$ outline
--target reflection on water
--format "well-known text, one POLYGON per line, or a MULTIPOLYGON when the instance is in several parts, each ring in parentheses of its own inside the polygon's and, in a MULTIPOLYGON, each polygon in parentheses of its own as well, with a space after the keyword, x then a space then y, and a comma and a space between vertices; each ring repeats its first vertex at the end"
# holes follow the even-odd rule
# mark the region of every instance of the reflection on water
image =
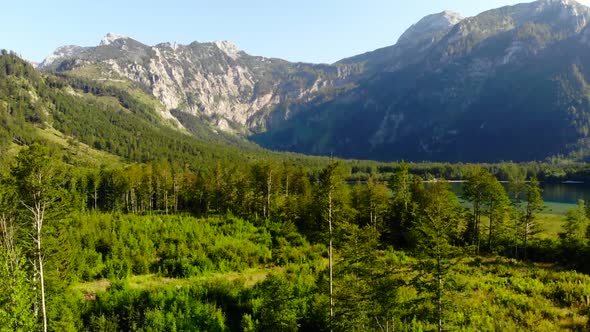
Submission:
POLYGON ((576 204, 579 199, 587 200, 590 199, 590 186, 583 184, 547 184, 543 186, 543 196, 545 201, 550 202, 563 203, 576 204))
MULTIPOLYGON (((586 184, 570 183, 550 183, 546 184, 542 184, 543 192, 543 198, 547 207, 545 211, 559 214, 563 214, 568 209, 574 206, 579 199, 588 200, 590 199, 590 185, 586 184)), ((462 183, 450 183, 452 189, 460 198, 462 194, 462 183)))

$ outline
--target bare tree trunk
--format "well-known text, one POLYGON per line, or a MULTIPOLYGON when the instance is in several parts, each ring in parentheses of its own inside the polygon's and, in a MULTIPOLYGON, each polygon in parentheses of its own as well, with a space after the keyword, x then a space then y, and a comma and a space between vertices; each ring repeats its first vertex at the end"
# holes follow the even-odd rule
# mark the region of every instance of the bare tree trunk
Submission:
POLYGON ((94 209, 96 212, 97 208, 97 200, 98 198, 97 187, 95 184, 94 189, 94 209))
MULTIPOLYGON (((167 185, 165 182, 164 192, 164 200, 165 210, 165 214, 168 215, 168 192, 167 185)), ((166 182, 168 181, 164 181, 166 182)))
POLYGON ((518 218, 519 217, 515 218, 515 225, 514 242, 514 248, 515 258, 518 259, 518 218))
POLYGON ((490 252, 492 251, 492 247, 493 229, 493 221, 494 223, 493 216, 493 205, 494 207, 493 200, 492 201, 490 205, 490 219, 489 230, 488 247, 490 252))
POLYGON ((47 316, 45 296, 44 271, 43 268, 42 240, 42 228, 44 219, 45 209, 45 204, 37 202, 33 208, 29 208, 33 214, 34 227, 35 231, 34 241, 36 246, 36 254, 38 262, 37 263, 39 277, 39 281, 41 292, 41 309, 43 324, 43 331, 47 332, 47 316))
POLYGON ((442 322, 443 314, 442 296, 443 288, 442 277, 441 254, 439 245, 437 242, 437 282, 438 280, 437 287, 437 303, 438 325, 438 331, 441 332, 443 331, 443 320, 442 322))
POLYGON ((524 242, 524 254, 523 256, 526 261, 527 257, 527 246, 529 231, 530 224, 527 216, 527 220, 525 221, 525 225, 524 242))
POLYGON ((173 181, 173 185, 174 203, 174 212, 177 213, 178 211, 178 198, 177 177, 178 176, 174 175, 173 181))
POLYGON ((272 172, 273 171, 269 170, 267 181, 267 188, 266 207, 266 216, 265 216, 268 220, 270 217, 270 204, 271 200, 272 172))
POLYGON ((285 195, 287 199, 289 196, 289 176, 287 173, 286 180, 286 186, 285 195))
POLYGON ((329 277, 330 299, 330 331, 334 330, 333 329, 334 310, 333 287, 333 258, 332 235, 332 193, 331 188, 328 194, 328 211, 329 233, 329 277))

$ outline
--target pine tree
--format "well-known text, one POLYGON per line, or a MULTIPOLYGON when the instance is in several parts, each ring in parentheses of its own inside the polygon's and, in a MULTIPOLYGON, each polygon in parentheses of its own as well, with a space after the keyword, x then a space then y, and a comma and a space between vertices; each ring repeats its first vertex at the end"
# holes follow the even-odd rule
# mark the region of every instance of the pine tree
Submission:
MULTIPOLYGON (((527 259, 527 252, 528 242, 531 236, 539 232, 536 226, 535 219, 537 213, 543 210, 544 204, 541 193, 542 193, 539 182, 536 178, 532 178, 530 182, 526 185, 525 204, 525 213, 523 217, 523 236, 524 240, 523 247, 524 252, 523 255, 524 259, 527 259)), ((517 259, 518 257, 518 251, 517 253, 517 259)))
POLYGON ((452 260, 461 255, 461 250, 454 245, 460 236, 461 228, 461 208, 455 195, 450 190, 447 182, 437 182, 427 188, 426 195, 426 200, 415 231, 420 234, 419 251, 425 258, 422 262, 422 267, 432 277, 426 281, 427 286, 433 293, 433 298, 436 305, 436 322, 439 332, 443 330, 446 305, 444 301, 445 293, 446 276, 452 266, 452 260))
MULTIPOLYGON (((331 162, 320 174, 318 187, 316 193, 316 200, 319 204, 321 210, 320 213, 324 222, 328 224, 328 238, 329 260, 329 284, 330 306, 330 329, 332 330, 334 318, 334 305, 333 262, 334 258, 333 251, 334 229, 336 217, 340 217, 343 211, 343 202, 342 196, 343 176, 340 174, 341 170, 337 162, 331 162)), ((338 220, 341 222, 344 220, 338 220)))

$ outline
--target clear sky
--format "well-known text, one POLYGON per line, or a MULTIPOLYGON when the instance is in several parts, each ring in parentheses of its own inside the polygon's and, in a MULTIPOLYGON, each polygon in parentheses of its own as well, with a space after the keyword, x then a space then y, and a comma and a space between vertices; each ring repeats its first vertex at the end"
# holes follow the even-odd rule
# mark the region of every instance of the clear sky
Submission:
MULTIPOLYGON (((349 0, 160 0, 19 0, 3 2, 2 7, 2 28, 0 32, 0 48, 13 50, 30 60, 40 61, 57 47, 69 44, 84 46, 96 46, 107 32, 124 34, 150 45, 166 41, 188 44, 193 41, 229 40, 250 54, 282 58, 293 61, 332 63, 342 58, 394 44, 401 33, 408 27, 424 16, 448 9, 458 12, 464 16, 472 16, 485 10, 529 0, 349 0)), ((590 0, 581 1, 590 5, 590 0)))

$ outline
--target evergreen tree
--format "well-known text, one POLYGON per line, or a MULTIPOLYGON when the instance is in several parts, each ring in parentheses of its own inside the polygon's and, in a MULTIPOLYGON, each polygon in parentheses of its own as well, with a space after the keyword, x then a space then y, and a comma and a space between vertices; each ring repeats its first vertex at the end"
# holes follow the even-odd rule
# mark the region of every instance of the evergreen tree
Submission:
MULTIPOLYGON (((527 259, 527 254, 528 242, 531 236, 539 232, 535 221, 537 213, 543 210, 544 204, 541 193, 542 193, 539 182, 536 178, 532 178, 526 186, 525 203, 525 213, 522 220, 523 226, 523 248, 524 252, 523 255, 524 259, 527 259)), ((517 253, 517 259, 518 257, 518 251, 517 253)))
POLYGON ((409 245, 411 241, 409 237, 410 230, 413 228, 414 200, 412 196, 413 188, 414 178, 409 172, 409 167, 407 163, 402 162, 388 183, 389 188, 392 192, 389 220, 389 228, 386 237, 392 243, 405 247, 409 245))
POLYGON ((335 302, 334 304, 333 264, 334 256, 333 251, 334 229, 336 222, 344 222, 346 219, 346 213, 347 203, 343 197, 344 188, 343 187, 343 178, 341 174, 342 171, 337 162, 332 162, 319 174, 319 182, 317 187, 315 200, 318 205, 321 221, 327 225, 329 258, 329 284, 330 306, 330 329, 332 330, 334 318, 334 312, 335 302))
POLYGON ((486 189, 486 199, 484 203, 486 208, 489 221, 488 246, 489 253, 493 251, 493 246, 497 238, 503 235, 505 226, 504 221, 510 216, 510 201, 506 193, 504 188, 498 180, 495 177, 491 176, 487 178, 486 189))
POLYGON ((342 247, 336 267, 336 279, 340 285, 347 285, 336 288, 335 296, 338 301, 335 314, 335 329, 341 331, 355 331, 380 330, 385 326, 395 327, 398 299, 398 282, 392 279, 392 275, 395 271, 396 265, 389 262, 380 254, 378 236, 376 230, 370 225, 363 227, 353 224, 342 225, 341 233, 344 238, 340 239, 342 247))
POLYGON ((458 240, 461 232, 461 208, 455 195, 450 190, 446 182, 436 182, 426 189, 426 203, 419 218, 418 224, 415 231, 420 234, 419 251, 425 258, 422 262, 422 267, 430 276, 425 283, 433 295, 433 299, 436 306, 436 323, 439 331, 443 331, 444 321, 444 315, 447 306, 445 300, 446 282, 445 278, 452 266, 452 260, 460 256, 462 250, 454 245, 458 240))
POLYGON ((278 275, 271 275, 264 280, 261 284, 257 286, 257 290, 260 294, 260 302, 254 304, 254 310, 257 323, 257 331, 282 331, 286 332, 293 331, 298 331, 299 327, 297 311, 293 290, 289 282, 285 277, 278 275))
POLYGON ((571 240, 581 240, 585 238, 587 229, 589 225, 589 221, 586 215, 586 209, 584 200, 578 200, 577 206, 567 211, 565 221, 564 227, 566 239, 571 240))
POLYGON ((467 230, 467 238, 476 249, 479 254, 481 239, 481 217, 484 211, 484 205, 487 200, 490 184, 492 176, 489 172, 480 166, 476 166, 469 169, 466 177, 466 181, 463 186, 463 198, 471 203, 473 207, 472 217, 469 228, 467 230))

